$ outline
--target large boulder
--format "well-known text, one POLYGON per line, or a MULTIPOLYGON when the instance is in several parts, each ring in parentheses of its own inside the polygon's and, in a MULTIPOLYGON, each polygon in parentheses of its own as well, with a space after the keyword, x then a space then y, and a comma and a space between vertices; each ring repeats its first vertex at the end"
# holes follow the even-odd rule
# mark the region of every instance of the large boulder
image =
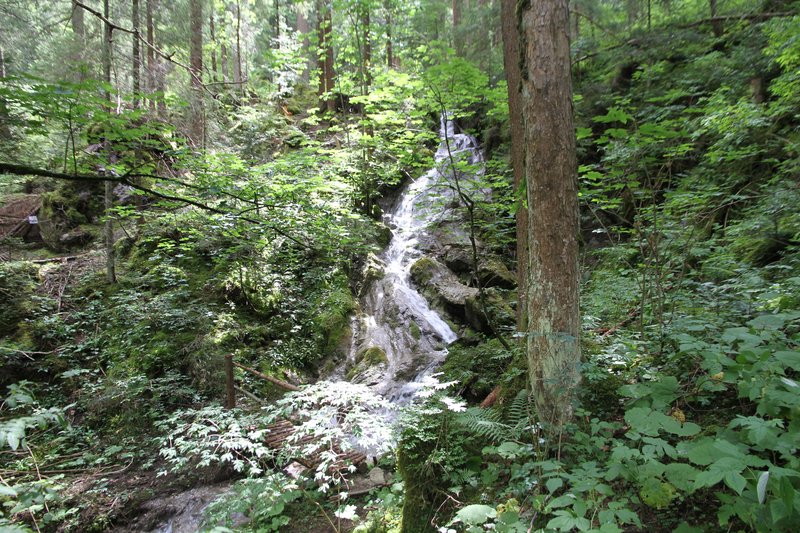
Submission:
POLYGON ((463 320, 466 315, 466 303, 468 299, 477 296, 478 289, 463 284, 455 274, 444 265, 429 257, 422 257, 411 266, 411 278, 421 292, 434 306, 439 307, 458 320, 463 320))

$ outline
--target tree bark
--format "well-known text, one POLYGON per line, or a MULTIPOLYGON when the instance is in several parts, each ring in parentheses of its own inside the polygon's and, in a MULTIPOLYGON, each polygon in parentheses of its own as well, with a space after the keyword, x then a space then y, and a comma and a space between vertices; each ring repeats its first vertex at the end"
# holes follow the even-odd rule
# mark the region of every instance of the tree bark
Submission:
POLYGON ((525 136, 525 174, 528 202, 527 240, 529 245, 527 353, 532 391, 539 418, 554 436, 572 416, 571 399, 579 379, 578 367, 580 361, 578 279, 578 240, 579 224, 577 194, 577 171, 573 116, 567 0, 540 0, 526 5, 518 11, 522 52, 521 79, 522 112, 525 136))
POLYGON ((141 50, 139 37, 140 25, 140 17, 139 10, 140 4, 139 0, 132 0, 132 29, 136 32, 133 36, 132 41, 133 45, 132 52, 132 78, 133 106, 135 109, 139 107, 139 101, 141 90, 141 50))
POLYGON ((367 95, 372 84, 371 69, 372 52, 371 35, 371 22, 369 5, 363 5, 361 9, 362 39, 363 52, 362 53, 362 67, 365 87, 363 94, 367 95))
MULTIPOLYGON (((113 207, 113 182, 106 180, 104 188, 104 207, 106 219, 104 226, 104 237, 106 257, 106 278, 109 284, 116 283, 114 243, 113 234, 113 221, 111 217, 111 211, 113 207)), ((103 13, 106 20, 104 24, 104 37, 102 49, 102 62, 104 81, 109 87, 111 83, 111 59, 113 32, 112 26, 109 22, 110 10, 109 0, 103 0, 103 13)), ((107 88, 104 95, 110 112, 111 106, 111 92, 107 88)), ((109 165, 112 158, 112 149, 106 140, 106 149, 109 165)))
POLYGON ((234 83, 236 84, 240 91, 243 91, 242 80, 243 75, 242 64, 241 35, 241 8, 240 3, 238 0, 235 7, 236 9, 236 17, 235 56, 233 68, 234 68, 234 83))
POLYGON ((520 70, 520 47, 516 13, 516 0, 501 0, 501 25, 504 38, 504 64, 508 89, 509 107, 509 117, 511 140, 511 163, 514 187, 517 198, 516 223, 516 247, 518 291, 517 326, 518 331, 524 331, 527 325, 527 269, 528 265, 527 238, 527 217, 524 158, 525 143, 520 94, 521 75, 520 70))
POLYGON ((190 0, 190 58, 189 65, 193 76, 190 75, 192 98, 189 121, 189 137, 196 146, 204 145, 203 118, 203 97, 202 74, 203 63, 202 59, 203 37, 203 11, 202 0, 190 0))

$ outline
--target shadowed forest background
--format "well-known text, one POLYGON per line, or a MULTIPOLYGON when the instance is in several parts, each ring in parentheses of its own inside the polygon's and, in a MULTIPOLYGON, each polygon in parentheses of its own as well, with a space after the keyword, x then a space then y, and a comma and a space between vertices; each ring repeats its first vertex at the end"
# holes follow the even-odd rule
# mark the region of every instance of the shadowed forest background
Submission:
POLYGON ((787 0, 173 0, 0 0, 0 532, 109 531, 463 532, 798 531, 800 520, 800 3, 787 0))

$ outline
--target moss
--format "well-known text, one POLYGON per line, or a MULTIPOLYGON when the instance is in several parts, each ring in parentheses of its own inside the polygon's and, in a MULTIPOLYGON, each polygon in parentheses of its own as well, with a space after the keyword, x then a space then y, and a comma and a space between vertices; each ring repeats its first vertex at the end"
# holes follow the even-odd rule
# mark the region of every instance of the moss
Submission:
POLYGON ((421 337, 421 331, 419 327, 416 323, 412 321, 410 325, 410 333, 411 335, 415 340, 419 340, 421 337))
POLYGON ((0 335, 5 335, 14 331, 18 328, 20 321, 30 313, 32 305, 31 298, 37 284, 38 270, 33 264, 25 262, 13 262, 11 263, 0 263, 0 292, 3 302, 0 306, 0 335))
POLYGON ((463 394, 469 401, 480 402, 497 386, 502 384, 502 376, 512 362, 514 354, 507 351, 497 339, 483 340, 472 347, 460 342, 451 346, 446 360, 441 369, 447 379, 459 380, 464 388, 463 394))
POLYGON ((350 316, 355 309, 356 303, 344 276, 337 276, 335 285, 326 291, 320 299, 318 306, 320 312, 314 320, 315 329, 321 340, 321 349, 324 355, 334 355, 350 331, 350 316))
POLYGON ((360 353, 357 357, 357 362, 369 367, 375 366, 381 364, 388 364, 388 358, 386 353, 381 347, 373 346, 360 353))
POLYGON ((435 261, 427 257, 422 257, 412 265, 410 271, 412 280, 419 285, 427 285, 431 280, 436 270, 436 265, 435 261))
POLYGON ((436 492, 437 480, 431 469, 424 468, 424 461, 420 461, 434 451, 436 442, 405 437, 398 446, 397 457, 397 470, 404 482, 404 500, 401 523, 401 533, 424 533, 436 531, 431 525, 431 519, 435 513, 437 500, 436 492))

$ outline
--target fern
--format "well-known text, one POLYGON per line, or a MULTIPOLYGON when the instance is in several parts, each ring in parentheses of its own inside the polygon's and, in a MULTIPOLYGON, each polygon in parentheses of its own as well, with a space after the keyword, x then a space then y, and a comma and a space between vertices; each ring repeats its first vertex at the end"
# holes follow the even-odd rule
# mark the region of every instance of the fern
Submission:
POLYGON ((522 390, 515 397, 505 412, 495 409, 470 408, 457 416, 456 421, 468 431, 495 442, 507 440, 522 440, 529 431, 533 425, 529 407, 528 391, 522 390))

